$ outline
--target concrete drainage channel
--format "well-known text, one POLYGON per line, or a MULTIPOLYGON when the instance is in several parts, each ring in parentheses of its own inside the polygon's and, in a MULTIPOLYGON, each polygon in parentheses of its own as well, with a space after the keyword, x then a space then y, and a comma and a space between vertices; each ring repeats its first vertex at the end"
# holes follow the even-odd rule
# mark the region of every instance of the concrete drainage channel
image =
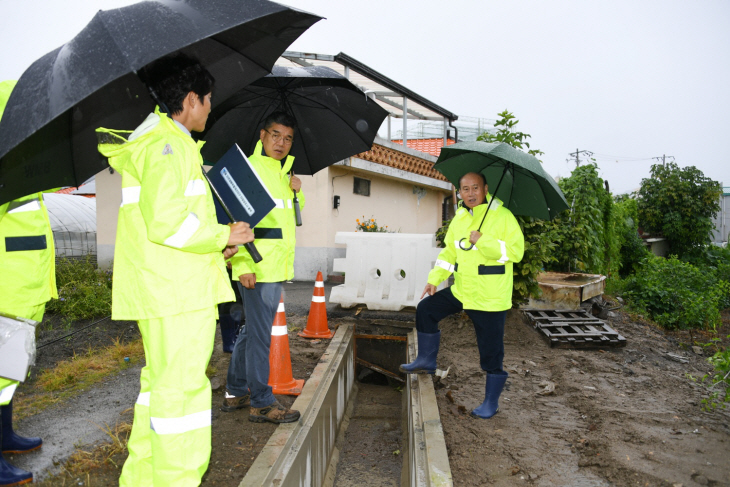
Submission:
MULTIPOLYGON (((452 486, 451 473, 431 376, 408 376, 403 386, 401 414, 393 414, 393 409, 370 399, 367 385, 358 387, 356 379, 356 362, 367 363, 369 368, 378 369, 373 363, 401 363, 401 359, 413 360, 416 355, 416 331, 385 325, 366 325, 349 324, 340 326, 327 349, 292 407, 303 412, 299 422, 279 426, 257 458, 239 486, 344 486, 351 485, 452 486), (348 471, 353 455, 366 457, 368 452, 351 451, 359 447, 346 439, 348 427, 374 431, 376 435, 389 433, 388 422, 396 421, 399 415, 401 434, 399 450, 391 453, 401 461, 401 471, 393 474, 398 478, 387 480, 364 469, 348 471), (368 484, 368 474, 374 483, 368 484), (353 484, 352 475, 357 477, 353 484)), ((392 365, 377 371, 387 375, 392 365)), ((369 440, 372 444, 381 442, 378 437, 369 440)))

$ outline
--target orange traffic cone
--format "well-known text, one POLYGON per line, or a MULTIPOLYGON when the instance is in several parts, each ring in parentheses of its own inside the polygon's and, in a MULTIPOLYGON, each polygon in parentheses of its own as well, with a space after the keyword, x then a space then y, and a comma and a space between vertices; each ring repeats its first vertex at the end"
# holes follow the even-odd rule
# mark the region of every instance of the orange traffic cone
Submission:
POLYGON ((321 338, 328 339, 333 337, 334 333, 329 330, 326 309, 325 297, 323 279, 321 271, 317 275, 309 314, 306 328, 297 335, 307 338, 321 338))
POLYGON ((291 360, 283 297, 282 295, 273 324, 269 359, 270 371, 268 385, 271 385, 273 394, 298 395, 301 393, 304 382, 304 380, 294 380, 292 373, 291 360))

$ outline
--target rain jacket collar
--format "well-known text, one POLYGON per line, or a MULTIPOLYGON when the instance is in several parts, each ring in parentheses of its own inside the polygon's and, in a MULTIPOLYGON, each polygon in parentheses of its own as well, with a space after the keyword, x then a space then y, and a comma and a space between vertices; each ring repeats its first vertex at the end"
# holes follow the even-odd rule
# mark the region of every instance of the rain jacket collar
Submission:
POLYGON ((161 112, 158 105, 154 112, 149 114, 147 118, 132 132, 128 139, 130 142, 154 129, 160 122, 161 118, 168 118, 184 133, 189 136, 191 136, 191 134, 184 125, 161 112))
POLYGON ((498 198, 488 193, 485 198, 485 202, 479 205, 472 209, 469 208, 465 205, 463 200, 459 201, 459 206, 473 215, 475 212, 479 214, 485 212, 492 198, 495 199, 490 208, 490 211, 495 211, 501 206, 503 206, 503 202, 498 198))
POLYGON ((254 150, 254 154, 260 154, 261 157, 267 160, 275 161, 281 164, 281 173, 288 173, 293 165, 294 160, 294 156, 288 155, 284 162, 280 161, 266 155, 261 139, 260 141, 259 139, 254 150))

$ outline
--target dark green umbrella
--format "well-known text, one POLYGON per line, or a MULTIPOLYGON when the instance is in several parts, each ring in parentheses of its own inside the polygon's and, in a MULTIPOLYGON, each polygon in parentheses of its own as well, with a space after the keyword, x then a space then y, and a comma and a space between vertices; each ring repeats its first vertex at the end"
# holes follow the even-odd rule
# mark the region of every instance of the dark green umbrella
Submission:
POLYGON ((513 214, 528 216, 550 220, 569 207, 562 192, 551 176, 546 173, 538 159, 505 143, 477 142, 461 142, 442 148, 440 155, 434 168, 439 171, 458 188, 460 177, 471 172, 481 173, 486 177, 490 193, 500 199, 513 214))

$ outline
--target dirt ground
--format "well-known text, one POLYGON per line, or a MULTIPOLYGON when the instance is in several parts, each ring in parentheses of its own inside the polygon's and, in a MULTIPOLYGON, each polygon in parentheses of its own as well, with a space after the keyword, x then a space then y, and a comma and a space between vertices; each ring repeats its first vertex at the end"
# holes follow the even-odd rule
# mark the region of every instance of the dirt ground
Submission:
MULTIPOLYGON (((704 390, 686 377, 687 373, 700 377, 711 370, 704 356, 693 352, 690 334, 670 334, 619 311, 607 321, 628 340, 625 348, 598 350, 551 349, 517 310, 508 313, 505 340, 505 368, 511 373, 500 403, 500 412, 490 420, 477 420, 467 414, 483 400, 484 374, 479 368, 473 329, 468 319, 456 315, 443 321, 439 367, 452 367, 448 377, 435 385, 455 485, 612 486, 644 485, 653 486, 730 486, 730 410, 701 411, 704 390), (685 357, 689 363, 679 363, 667 358, 667 351, 685 357), (548 381, 556 386, 552 394, 540 395, 548 381)), ((213 392, 213 450, 209 469, 203 480, 203 486, 237 486, 276 426, 249 422, 247 409, 227 414, 217 409, 222 400, 229 355, 222 352, 219 334, 211 364, 213 392)), ((105 321, 62 341, 40 348, 36 371, 91 347, 110 344, 117 337, 126 340, 139 336, 134 323, 105 321)), ((306 325, 306 316, 287 315, 294 378, 308 378, 329 342, 300 339, 295 333, 306 325)), ((126 455, 123 451, 88 473, 72 475, 59 466, 61 473, 35 484, 43 486, 115 486, 126 455)), ((69 332, 60 329, 40 335, 39 346, 69 332)), ((720 336, 730 335, 730 316, 725 314, 720 336)), ((130 409, 109 421, 132 422, 130 409)), ((33 380, 18 388, 21 394, 32 394, 33 380)), ((279 396, 282 403, 292 404, 294 397, 279 396)), ((20 422, 20 426, 33 425, 33 416, 20 422)), ((695 335, 695 339, 706 343, 709 339, 695 335)), ((83 450, 93 451, 93 447, 81 445, 83 450)))
MULTIPOLYGON (((578 350, 551 348, 519 311, 511 310, 508 315, 505 336, 505 368, 510 375, 500 401, 500 412, 490 420, 474 419, 467 414, 484 400, 484 374, 479 367, 473 327, 468 319, 455 316, 441 322, 442 336, 439 366, 452 368, 443 384, 437 384, 437 396, 455 486, 512 485, 563 486, 663 486, 730 486, 730 411, 702 412, 700 400, 705 397, 703 389, 687 378, 686 374, 700 377, 711 370, 704 355, 693 353, 689 333, 670 334, 640 320, 632 321, 626 313, 618 312, 607 322, 628 340, 625 348, 598 350, 578 350), (689 363, 680 363, 667 358, 667 351, 683 356, 689 363), (542 395, 549 382, 554 384, 554 393, 542 395)), ((730 335, 730 320, 726 313, 720 336, 730 335)))

